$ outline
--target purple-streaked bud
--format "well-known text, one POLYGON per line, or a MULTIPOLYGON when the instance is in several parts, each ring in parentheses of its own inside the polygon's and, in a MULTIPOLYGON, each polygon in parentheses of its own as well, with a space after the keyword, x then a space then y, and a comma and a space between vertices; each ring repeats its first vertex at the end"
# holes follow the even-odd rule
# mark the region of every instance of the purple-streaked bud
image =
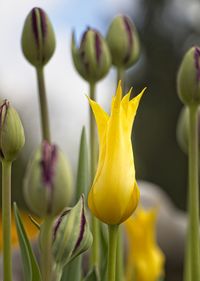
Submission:
POLYGON ((73 61, 76 68, 80 75, 86 80, 90 82, 96 82, 104 77, 108 72, 110 68, 111 60, 109 50, 107 45, 104 39, 99 32, 93 29, 89 28, 83 33, 80 43, 80 47, 77 47, 75 41, 75 36, 73 32, 72 39, 72 43, 71 45, 73 61))
POLYGON ((62 268, 76 257, 88 249, 92 244, 92 236, 86 215, 86 211, 84 203, 84 198, 83 194, 78 202, 73 208, 69 208, 63 211, 60 216, 56 220, 54 225, 53 236, 53 244, 52 248, 53 252, 53 257, 55 262, 59 268, 62 268))
POLYGON ((196 71, 196 77, 198 83, 200 80, 200 49, 199 47, 195 47, 194 56, 196 71))
POLYGON ((194 104, 199 105, 200 103, 200 48, 196 46, 191 48, 186 52, 186 53, 181 63, 178 73, 177 82, 178 90, 178 94, 181 100, 185 105, 189 105, 194 104))
POLYGON ((63 153, 56 145, 50 144, 46 141, 44 141, 40 147, 34 154, 28 165, 25 176, 24 187, 24 194, 25 200, 29 208, 36 214, 41 217, 57 215, 68 205, 71 199, 72 187, 71 172, 67 161, 63 153))
POLYGON ((51 145, 46 141, 44 141, 42 145, 42 158, 41 162, 42 174, 42 178, 44 185, 48 186, 52 186, 55 173, 55 169, 57 157, 57 148, 55 145, 51 145))
POLYGON ((52 56, 55 50, 55 37, 52 25, 45 11, 40 8, 33 8, 28 15, 25 21, 23 30, 22 35, 22 48, 24 55, 29 62, 36 67, 40 66, 44 66, 49 60, 52 56))
POLYGON ((110 49, 112 60, 112 64, 118 67, 126 69, 132 66, 137 60, 139 56, 140 49, 138 36, 137 31, 134 24, 130 18, 124 15, 120 15, 116 17, 115 17, 111 23, 108 30, 106 38, 108 45, 110 49))
POLYGON ((15 110, 10 104, 8 100, 5 100, 0 103, 0 159, 2 160, 11 161, 15 160, 18 154, 22 148, 24 144, 25 140, 24 131, 20 118, 18 114, 15 110))

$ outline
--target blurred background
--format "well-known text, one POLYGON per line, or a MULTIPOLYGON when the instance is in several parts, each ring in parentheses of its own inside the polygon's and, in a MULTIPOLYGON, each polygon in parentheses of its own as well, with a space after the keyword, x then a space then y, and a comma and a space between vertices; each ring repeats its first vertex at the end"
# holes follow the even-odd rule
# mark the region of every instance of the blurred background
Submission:
MULTIPOLYGON (((42 1, 9 0, 1 1, 0 8, 1 61, 0 66, 0 97, 9 99, 20 113, 26 131, 26 144, 20 159, 15 162, 13 178, 13 198, 21 207, 25 207, 21 191, 24 171, 28 159, 40 142, 40 128, 36 78, 34 69, 23 57, 20 44, 22 27, 28 12, 35 6, 42 7, 48 14, 53 24, 56 33, 57 45, 55 54, 49 64, 45 67, 46 82, 53 140, 63 149, 68 156, 75 177, 76 171, 80 133, 82 126, 88 124, 88 103, 85 97, 88 92, 88 86, 75 71, 72 61, 70 49, 71 33, 75 29, 78 44, 83 31, 89 26, 94 27, 104 35, 111 20, 116 14, 126 13, 133 19, 139 32, 142 49, 140 58, 136 65, 127 72, 126 88, 133 86, 135 95, 147 85, 147 92, 142 101, 134 126, 133 136, 135 160, 137 172, 137 178, 152 182, 160 186, 170 197, 175 205, 182 210, 186 210, 187 164, 187 158, 178 146, 176 139, 176 127, 178 116, 182 106, 177 96, 176 85, 176 75, 182 56, 189 47, 200 43, 200 4, 198 0, 105 0, 97 1, 87 0, 83 1, 77 0, 54 0, 42 1)), ((116 79, 115 71, 111 70, 108 76, 98 84, 97 93, 97 99, 108 112, 111 98, 115 91, 116 79)))

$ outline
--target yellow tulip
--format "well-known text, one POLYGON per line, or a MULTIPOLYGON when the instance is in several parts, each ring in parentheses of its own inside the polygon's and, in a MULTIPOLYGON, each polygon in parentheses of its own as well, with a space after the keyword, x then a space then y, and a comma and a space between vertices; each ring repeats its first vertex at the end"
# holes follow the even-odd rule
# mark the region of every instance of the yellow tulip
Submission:
POLYGON ((119 224, 126 220, 131 215, 138 205, 139 197, 139 190, 136 182, 134 162, 132 147, 131 136, 132 127, 138 106, 144 90, 136 97, 130 100, 131 90, 122 98, 122 92, 121 83, 119 82, 116 94, 112 102, 110 117, 95 101, 90 100, 90 105, 93 111, 96 120, 98 131, 100 145, 99 150, 99 158, 97 170, 88 198, 88 205, 93 214, 99 219, 105 223, 110 224, 119 224))
POLYGON ((124 223, 127 234, 128 242, 129 243, 128 250, 128 254, 126 268, 126 281, 157 281, 160 277, 164 275, 164 255, 159 247, 156 242, 155 226, 156 222, 156 210, 152 209, 148 211, 142 209, 138 209, 134 216, 130 218, 124 223))

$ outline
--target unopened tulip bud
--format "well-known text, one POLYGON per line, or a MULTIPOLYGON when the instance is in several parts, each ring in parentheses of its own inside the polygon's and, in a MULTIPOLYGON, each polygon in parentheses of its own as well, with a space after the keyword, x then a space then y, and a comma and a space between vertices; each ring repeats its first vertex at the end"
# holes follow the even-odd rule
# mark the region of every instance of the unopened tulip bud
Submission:
POLYGON ((177 125, 177 140, 180 147, 187 155, 188 151, 188 139, 189 121, 189 111, 187 107, 184 107, 181 112, 179 116, 178 122, 177 125))
POLYGON ((182 102, 187 105, 196 104, 196 105, 200 104, 200 48, 198 47, 192 47, 192 48, 188 50, 183 59, 179 69, 177 82, 178 88, 178 94, 182 102))
POLYGON ((56 46, 54 31, 50 21, 45 11, 40 8, 33 8, 26 18, 24 25, 22 36, 22 48, 24 55, 29 62, 33 65, 37 67, 39 66, 43 66, 49 61, 53 54, 56 46))
POLYGON ((5 100, 0 104, 0 156, 2 160, 11 161, 15 160, 18 154, 24 145, 25 140, 24 131, 20 118, 18 114, 15 110, 10 104, 9 101, 5 100))
POLYGON ((84 202, 84 198, 83 194, 78 202, 73 208, 69 208, 63 211, 63 212, 57 219, 54 226, 53 239, 53 246, 52 246, 54 261, 62 268, 76 257, 91 247, 93 239, 92 234, 90 230, 86 215, 86 212, 84 202))
POLYGON ((83 35, 81 41, 79 49, 76 45, 74 33, 73 32, 71 46, 73 59, 76 69, 83 78, 87 81, 92 82, 96 82, 101 79, 107 74, 109 70, 111 65, 111 61, 110 54, 107 44, 105 40, 98 31, 89 28, 83 35))
POLYGON ((110 24, 106 38, 108 45, 110 49, 112 60, 112 64, 116 66, 117 67, 121 67, 125 69, 126 69, 132 66, 137 60, 138 59, 140 50, 138 34, 134 24, 130 18, 126 16, 118 16, 114 18, 114 19, 110 24))
POLYGON ((36 152, 33 157, 30 161, 26 172, 24 184, 24 194, 25 200, 29 208, 36 214, 41 217, 50 216, 55 216, 59 214, 69 203, 71 198, 72 189, 71 184, 71 175, 69 166, 67 161, 63 153, 56 145, 52 145, 45 141, 44 141, 41 146, 36 152))

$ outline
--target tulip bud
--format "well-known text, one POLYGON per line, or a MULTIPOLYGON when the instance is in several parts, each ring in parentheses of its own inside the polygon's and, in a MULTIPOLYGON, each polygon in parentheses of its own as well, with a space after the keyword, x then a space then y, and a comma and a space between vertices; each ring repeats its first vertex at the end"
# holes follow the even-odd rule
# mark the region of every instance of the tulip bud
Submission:
POLYGON ((10 104, 9 101, 5 100, 4 101, 0 103, 0 156, 2 160, 11 161, 15 160, 19 152, 22 148, 24 145, 25 140, 24 131, 20 118, 18 114, 15 110, 10 104))
POLYGON ((36 214, 41 217, 48 216, 56 216, 69 204, 71 197, 72 190, 71 189, 71 175, 69 166, 67 161, 63 153, 56 145, 52 145, 45 141, 44 141, 41 146, 36 152, 33 156, 28 165, 26 172, 24 184, 24 194, 25 200, 29 208, 36 214))
POLYGON ((40 8, 33 8, 26 18, 22 34, 22 48, 24 55, 29 62, 33 65, 37 67, 39 66, 43 66, 49 61, 52 56, 54 52, 56 43, 55 42, 55 37, 52 25, 46 13, 40 8))
POLYGON ((86 212, 84 204, 84 196, 83 194, 78 202, 73 208, 69 208, 63 211, 63 212, 57 219, 54 226, 53 239, 53 244, 52 248, 53 252, 53 256, 56 263, 62 268, 76 257, 91 247, 93 239, 92 234, 90 230, 86 215, 86 212))
POLYGON ((137 60, 138 59, 140 50, 138 34, 134 24, 130 18, 126 16, 116 16, 110 25, 108 31, 106 38, 108 45, 109 46, 112 58, 112 64, 116 66, 117 67, 122 67, 126 69, 132 66, 137 60))
POLYGON ((188 152, 188 139, 189 121, 189 112, 187 107, 184 107, 181 112, 178 119, 177 126, 177 140, 180 147, 187 155, 188 152))
POLYGON ((178 72, 177 82, 178 88, 178 93, 179 97, 183 103, 187 105, 196 104, 200 104, 200 48, 198 47, 192 47, 192 48, 188 50, 183 59, 178 72))
POLYGON ((81 41, 80 46, 78 49, 75 42, 75 36, 73 32, 72 37, 72 41, 71 45, 73 61, 76 69, 83 78, 87 81, 92 82, 96 82, 101 79, 107 74, 109 70, 111 65, 111 61, 110 54, 108 47, 104 39, 98 31, 89 28, 83 35, 81 41))

